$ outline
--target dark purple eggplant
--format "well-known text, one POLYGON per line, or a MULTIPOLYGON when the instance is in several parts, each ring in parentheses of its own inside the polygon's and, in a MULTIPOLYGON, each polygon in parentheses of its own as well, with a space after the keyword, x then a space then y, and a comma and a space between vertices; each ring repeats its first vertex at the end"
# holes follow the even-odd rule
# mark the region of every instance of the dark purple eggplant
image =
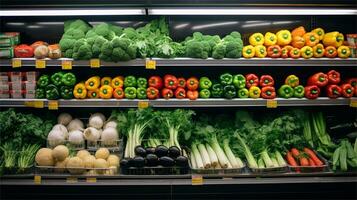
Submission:
POLYGON ((172 146, 168 149, 168 153, 169 157, 174 158, 174 159, 181 155, 180 149, 176 146, 172 146))
POLYGON ((175 160, 177 166, 182 167, 187 167, 188 165, 188 158, 184 156, 178 156, 175 160))
POLYGON ((148 147, 144 150, 146 150, 146 154, 155 154, 155 147, 148 147))
POLYGON ((133 164, 133 167, 138 167, 138 168, 146 166, 145 165, 145 159, 143 157, 139 156, 135 156, 132 160, 133 164))
POLYGON ((134 150, 136 156, 138 156, 145 157, 146 155, 146 150, 141 146, 136 146, 134 150))
POLYGON ((129 164, 129 162, 130 158, 123 158, 122 160, 121 158, 120 165, 122 167, 130 167, 129 164))
POLYGON ((168 148, 166 146, 162 145, 158 145, 155 149, 155 153, 159 158, 165 156, 169 155, 168 154, 168 148))
POLYGON ((146 159, 146 165, 151 167, 156 166, 158 165, 159 161, 158 156, 157 156, 154 154, 147 154, 146 159))
POLYGON ((164 157, 160 157, 159 161, 160 165, 164 166, 165 167, 171 167, 175 165, 175 163, 174 159, 171 158, 167 156, 162 156, 164 157))

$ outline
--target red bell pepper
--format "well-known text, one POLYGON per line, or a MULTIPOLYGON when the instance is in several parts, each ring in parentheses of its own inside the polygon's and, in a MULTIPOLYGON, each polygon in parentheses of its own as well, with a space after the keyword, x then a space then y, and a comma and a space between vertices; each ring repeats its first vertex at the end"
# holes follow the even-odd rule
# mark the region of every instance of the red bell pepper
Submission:
POLYGON ((189 90, 187 92, 187 97, 191 100, 196 100, 198 98, 199 94, 197 90, 193 91, 189 90))
POLYGON ((331 70, 327 73, 328 77, 328 83, 331 84, 339 84, 341 80, 340 77, 340 73, 334 70, 331 70))
POLYGON ((354 96, 357 96, 357 78, 351 78, 347 79, 346 83, 352 84, 351 85, 354 89, 354 96))
POLYGON ((257 75, 253 74, 248 74, 245 76, 246 80, 246 85, 248 89, 253 86, 258 86, 259 84, 259 79, 257 75))
POLYGON ((159 98, 160 95, 158 94, 160 94, 158 89, 154 87, 148 87, 146 90, 146 92, 148 99, 155 99, 159 98))
POLYGON ((274 80, 272 76, 268 75, 262 75, 260 78, 259 83, 260 87, 273 86, 274 86, 274 80))
POLYGON ((178 99, 182 99, 186 97, 186 92, 184 88, 180 88, 180 87, 176 89, 175 93, 175 97, 178 99))
POLYGON ((20 58, 26 58, 33 57, 34 53, 34 49, 30 46, 25 44, 23 44, 16 46, 14 49, 14 51, 15 57, 20 58))
POLYGON ((281 49, 279 45, 271 45, 273 46, 269 46, 267 50, 267 53, 268 57, 275 58, 277 58, 281 56, 281 49))
POLYGON ((305 97, 308 99, 315 99, 319 97, 320 91, 319 87, 315 85, 310 85, 312 86, 306 86, 305 89, 305 97))
POLYGON ((265 99, 272 99, 276 98, 276 95, 275 88, 271 86, 266 86, 262 88, 261 91, 261 97, 265 99))
POLYGON ((333 58, 337 56, 337 51, 335 47, 333 46, 329 46, 325 48, 325 56, 329 58, 333 58))
POLYGON ((177 79, 178 81, 178 87, 183 88, 187 87, 186 86, 186 79, 182 77, 181 77, 177 79))
POLYGON ((172 75, 165 75, 164 78, 164 84, 165 88, 171 89, 174 90, 176 89, 178 85, 178 81, 176 77, 172 75))
POLYGON ((281 57, 284 58, 288 58, 289 57, 289 53, 292 48, 293 50, 293 47, 289 45, 285 46, 284 46, 281 51, 281 57))
POLYGON ((174 94, 172 90, 167 88, 163 88, 165 89, 162 89, 161 93, 163 98, 168 99, 174 96, 174 94))
POLYGON ((340 86, 342 91, 342 96, 347 98, 351 98, 354 94, 354 92, 355 92, 353 87, 351 86, 353 85, 346 83, 348 84, 343 84, 340 86))
POLYGON ((329 98, 337 98, 341 96, 342 89, 337 85, 328 85, 326 88, 326 93, 329 98))
POLYGON ((197 90, 199 86, 199 82, 197 78, 196 77, 193 77, 189 78, 186 82, 187 89, 193 91, 197 90))
POLYGON ((306 85, 312 86, 310 85, 315 85, 319 87, 323 87, 327 85, 329 80, 327 75, 321 72, 320 72, 318 73, 317 73, 309 77, 308 82, 309 83, 306 85))
POLYGON ((153 87, 157 89, 161 89, 163 86, 163 81, 161 77, 157 76, 153 76, 149 78, 148 83, 149 87, 153 87))

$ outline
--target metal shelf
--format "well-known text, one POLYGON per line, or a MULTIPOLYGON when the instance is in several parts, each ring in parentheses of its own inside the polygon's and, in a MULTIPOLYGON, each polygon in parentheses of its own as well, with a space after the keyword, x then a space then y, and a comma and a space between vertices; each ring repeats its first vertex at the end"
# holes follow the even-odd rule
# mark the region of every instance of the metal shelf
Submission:
MULTIPOLYGON (((210 59, 203 59, 181 58, 169 59, 151 58, 156 61, 156 66, 162 67, 169 66, 178 67, 195 66, 240 66, 251 66, 255 67, 260 66, 304 66, 308 67, 313 66, 327 66, 332 67, 336 66, 343 67, 357 67, 357 58, 339 59, 341 58, 317 58, 305 59, 301 58, 297 59, 287 58, 288 59, 279 58, 275 59, 269 58, 257 58, 247 59, 243 58, 235 59, 221 59, 221 60, 209 58, 210 59)), ((107 62, 101 61, 100 63, 101 67, 123 67, 140 66, 145 67, 146 61, 145 59, 136 59, 126 62, 107 62)), ((46 66, 61 66, 63 60, 72 60, 72 68, 79 67, 90 67, 90 61, 75 61, 72 59, 62 58, 60 59, 46 59, 46 66)), ((35 66, 36 59, 32 58, 21 58, 21 66, 35 66)), ((12 66, 12 59, 0 59, 0 66, 12 66)))
MULTIPOLYGON (((141 102, 147 102, 149 106, 154 107, 168 108, 183 107, 193 108, 196 107, 266 107, 268 100, 259 98, 260 99, 241 99, 237 98, 232 100, 222 99, 198 99, 194 101, 186 99, 171 99, 167 100, 163 99, 151 100, 143 100, 133 99, 135 100, 123 99, 119 100, 115 99, 95 99, 75 100, 77 99, 69 100, 58 100, 58 106, 61 107, 131 107, 138 107, 141 102)), ((309 100, 304 98, 300 99, 296 98, 285 99, 281 98, 276 98, 277 103, 277 107, 284 106, 346 106, 350 105, 353 100, 353 102, 357 101, 356 97, 349 99, 346 98, 330 99, 326 97, 321 97, 314 100, 309 100)), ((48 100, 42 99, 0 99, 0 107, 26 107, 26 103, 30 102, 35 101, 35 102, 42 101, 44 107, 48 107, 48 100)))

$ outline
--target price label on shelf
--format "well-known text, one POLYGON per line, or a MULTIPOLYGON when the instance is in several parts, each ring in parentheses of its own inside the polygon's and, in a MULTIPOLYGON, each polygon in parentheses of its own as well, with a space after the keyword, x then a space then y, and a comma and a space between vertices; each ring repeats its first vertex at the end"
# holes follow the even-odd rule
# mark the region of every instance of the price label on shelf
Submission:
POLYGON ((35 175, 34 178, 34 183, 37 184, 41 184, 41 176, 37 175, 35 175))
POLYGON ((48 109, 51 110, 58 110, 58 101, 54 100, 50 100, 49 102, 48 100, 48 109))
POLYGON ((33 107, 36 108, 44 108, 44 101, 34 101, 33 104, 34 104, 33 107))
POLYGON ((21 59, 15 58, 13 58, 12 61, 12 68, 18 68, 22 66, 22 63, 21 59))
POLYGON ((87 177, 86 180, 87 183, 96 183, 97 181, 97 179, 93 177, 87 177))
POLYGON ((35 67, 38 69, 42 69, 46 68, 46 61, 45 60, 37 59, 36 59, 35 63, 35 67))
POLYGON ((62 60, 61 65, 62 63, 62 70, 71 70, 72 68, 72 60, 62 60))
POLYGON ((192 182, 192 185, 203 185, 203 179, 202 175, 192 175, 192 180, 191 178, 192 182))
POLYGON ((145 109, 143 108, 148 108, 149 106, 149 102, 147 101, 139 101, 138 104, 138 108, 145 109))
POLYGON ((350 102, 350 107, 357 108, 357 99, 351 99, 350 102))
POLYGON ((34 101, 25 101, 24 104, 25 107, 34 107, 34 101))
POLYGON ((98 59, 91 59, 90 62, 90 67, 93 68, 100 68, 101 64, 100 66, 100 60, 98 59))
POLYGON ((267 108, 277 108, 278 102, 277 104, 277 100, 274 100, 270 99, 268 100, 267 100, 266 104, 267 108))
POLYGON ((77 183, 78 181, 79 180, 75 177, 67 177, 66 182, 69 183, 77 183))
POLYGON ((155 60, 147 59, 146 62, 146 66, 145 64, 146 68, 147 69, 154 69, 155 71, 156 67, 156 61, 155 60))

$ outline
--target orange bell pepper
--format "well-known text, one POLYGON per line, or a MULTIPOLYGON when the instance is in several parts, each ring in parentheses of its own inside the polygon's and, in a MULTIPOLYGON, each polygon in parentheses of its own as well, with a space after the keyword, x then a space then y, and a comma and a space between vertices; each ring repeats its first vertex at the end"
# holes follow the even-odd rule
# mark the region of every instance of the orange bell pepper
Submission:
POLYGON ((333 58, 337 56, 337 51, 335 47, 333 46, 329 46, 325 48, 325 56, 329 58, 333 58))
POLYGON ((294 38, 294 36, 298 36, 302 37, 306 32, 304 27, 302 26, 298 26, 300 27, 295 28, 291 33, 294 38))
POLYGON ((292 48, 293 50, 293 47, 289 45, 284 46, 281 50, 281 57, 284 58, 288 58, 289 57, 289 53, 292 48))
POLYGON ((317 33, 313 32, 309 32, 309 33, 304 34, 303 38, 305 39, 305 45, 308 46, 312 47, 318 44, 319 42, 319 35, 318 37, 317 33))
POLYGON ((300 48, 299 49, 303 47, 304 47, 305 43, 305 39, 303 37, 299 36, 294 36, 292 40, 291 45, 296 48, 300 48))
POLYGON ((294 48, 289 51, 289 56, 292 58, 299 58, 301 53, 300 54, 300 49, 296 48, 294 48))

